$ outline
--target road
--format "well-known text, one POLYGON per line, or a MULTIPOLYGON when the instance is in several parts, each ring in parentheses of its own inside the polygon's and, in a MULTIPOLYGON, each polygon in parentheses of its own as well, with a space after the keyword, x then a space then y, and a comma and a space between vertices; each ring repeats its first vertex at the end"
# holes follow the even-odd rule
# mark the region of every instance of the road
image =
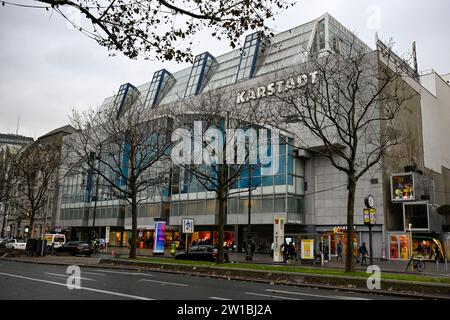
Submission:
POLYGON ((182 275, 157 272, 150 272, 97 268, 81 267, 81 289, 69 289, 66 284, 69 276, 66 266, 34 264, 1 260, 0 265, 0 299, 38 300, 42 299, 55 300, 93 300, 129 299, 146 300, 319 300, 388 300, 400 299, 399 297, 365 294, 312 288, 277 285, 182 275))

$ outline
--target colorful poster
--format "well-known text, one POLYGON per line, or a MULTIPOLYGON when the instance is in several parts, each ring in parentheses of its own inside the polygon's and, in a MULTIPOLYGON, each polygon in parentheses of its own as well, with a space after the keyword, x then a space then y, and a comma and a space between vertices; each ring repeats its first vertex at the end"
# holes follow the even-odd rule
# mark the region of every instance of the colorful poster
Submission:
POLYGON ((311 260, 314 259, 314 240, 304 239, 306 240, 301 240, 301 259, 311 260))
POLYGON ((285 219, 283 218, 279 218, 279 217, 274 219, 274 249, 273 256, 274 262, 283 262, 283 256, 281 252, 281 247, 284 242, 284 229, 285 219))
POLYGON ((162 221, 159 221, 155 223, 155 229, 154 240, 153 253, 162 254, 164 254, 164 248, 166 236, 165 233, 166 226, 166 222, 162 221))

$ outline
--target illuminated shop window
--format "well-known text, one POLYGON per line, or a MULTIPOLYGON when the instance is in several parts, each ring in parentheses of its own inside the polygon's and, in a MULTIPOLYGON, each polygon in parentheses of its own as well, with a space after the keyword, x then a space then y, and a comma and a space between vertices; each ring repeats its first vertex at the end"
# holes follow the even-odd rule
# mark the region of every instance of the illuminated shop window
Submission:
POLYGON ((173 77, 167 70, 163 69, 154 73, 147 95, 145 102, 145 106, 152 108, 155 108, 156 106, 161 100, 164 95, 170 88, 174 81, 173 77))
POLYGON ((261 46, 261 33, 254 33, 247 36, 245 40, 244 46, 239 65, 236 81, 237 82, 250 79, 254 76, 255 71, 258 57, 261 46))
POLYGON ((121 85, 115 99, 114 105, 117 111, 117 117, 121 117, 120 116, 124 110, 127 105, 131 105, 136 101, 138 96, 140 94, 138 89, 129 83, 128 83, 121 85))
POLYGON ((203 86, 205 85, 207 78, 216 62, 213 56, 207 52, 205 52, 195 57, 193 66, 192 67, 189 79, 185 93, 185 98, 190 97, 199 94, 203 86))

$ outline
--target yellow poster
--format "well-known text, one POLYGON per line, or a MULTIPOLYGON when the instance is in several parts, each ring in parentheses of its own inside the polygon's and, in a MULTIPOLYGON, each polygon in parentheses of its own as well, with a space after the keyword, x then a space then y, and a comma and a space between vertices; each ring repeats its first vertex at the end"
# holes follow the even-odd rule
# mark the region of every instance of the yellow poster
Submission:
POLYGON ((314 259, 314 240, 302 240, 301 243, 301 259, 314 259))

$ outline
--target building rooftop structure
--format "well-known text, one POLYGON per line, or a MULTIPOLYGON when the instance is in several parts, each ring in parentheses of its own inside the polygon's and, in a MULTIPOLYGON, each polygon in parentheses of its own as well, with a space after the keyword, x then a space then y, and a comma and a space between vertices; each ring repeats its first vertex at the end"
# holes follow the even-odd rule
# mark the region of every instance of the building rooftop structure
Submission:
POLYGON ((11 134, 1 134, 0 132, 0 147, 5 145, 18 146, 25 146, 29 144, 34 142, 34 140, 32 137, 28 137, 19 135, 11 134))
MULTIPOLYGON (((152 108, 159 104, 171 104, 178 100, 202 93, 207 91, 225 87, 243 81, 256 78, 306 62, 308 53, 340 49, 343 53, 353 44, 365 51, 372 51, 372 49, 329 14, 327 13, 317 19, 275 35, 268 41, 258 33, 251 34, 246 37, 242 51, 238 49, 216 57, 207 51, 197 55, 192 66, 173 73, 164 69, 155 72, 151 82, 133 88, 146 98, 147 107, 152 108)), ((117 102, 117 95, 105 98, 103 105, 117 102)), ((118 95, 123 93, 125 85, 122 85, 118 95)), ((116 107, 120 110, 120 106, 116 107)))

